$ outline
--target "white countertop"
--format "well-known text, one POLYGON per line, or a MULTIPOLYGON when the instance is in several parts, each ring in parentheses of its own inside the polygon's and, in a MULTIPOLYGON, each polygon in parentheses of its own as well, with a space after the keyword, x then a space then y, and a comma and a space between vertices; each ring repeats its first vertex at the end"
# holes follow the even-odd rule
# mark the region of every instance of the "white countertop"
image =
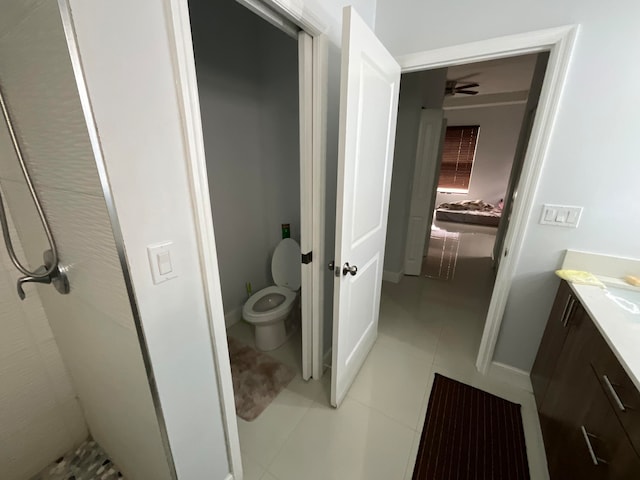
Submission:
MULTIPOLYGON (((608 285, 605 289, 595 286, 578 285, 569 283, 572 289, 592 319, 607 343, 617 357, 636 387, 640 390, 640 289, 621 288, 608 285)), ((603 281, 607 281, 607 277, 599 277, 603 281)))
POLYGON ((640 288, 631 286, 622 280, 627 275, 640 276, 640 259, 620 257, 597 253, 566 250, 561 269, 579 270, 591 272, 605 284, 607 288, 573 284, 569 285, 587 311, 605 340, 620 362, 635 385, 640 391, 640 288))

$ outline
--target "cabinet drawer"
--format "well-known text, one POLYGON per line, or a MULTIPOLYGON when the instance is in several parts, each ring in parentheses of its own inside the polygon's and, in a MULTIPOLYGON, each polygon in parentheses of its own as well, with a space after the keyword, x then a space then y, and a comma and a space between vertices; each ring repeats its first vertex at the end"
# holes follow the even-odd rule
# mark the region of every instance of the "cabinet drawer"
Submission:
POLYGON ((602 337, 598 337, 600 344, 597 348, 598 355, 593 356, 592 365, 600 383, 610 402, 612 407, 628 435, 636 452, 640 453, 640 393, 625 371, 616 357, 602 337))

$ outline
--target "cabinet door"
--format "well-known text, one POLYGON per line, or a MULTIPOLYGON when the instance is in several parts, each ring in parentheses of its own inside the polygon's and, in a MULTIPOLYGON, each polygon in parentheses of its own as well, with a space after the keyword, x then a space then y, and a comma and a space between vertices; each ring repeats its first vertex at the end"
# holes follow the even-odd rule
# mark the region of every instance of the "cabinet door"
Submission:
POLYGON ((597 378, 596 373, 592 372, 590 384, 587 389, 593 393, 588 399, 589 408, 576 433, 579 440, 575 446, 571 446, 573 465, 564 471, 565 475, 557 478, 569 478, 566 474, 571 474, 575 478, 617 480, 628 480, 640 478, 640 461, 616 415, 614 410, 597 378), (575 476, 576 471, 584 472, 582 476, 575 476))
POLYGON ((572 441, 589 406, 588 400, 590 393, 588 389, 592 381, 593 373, 590 366, 594 336, 597 332, 586 312, 579 303, 575 301, 573 311, 566 322, 569 330, 552 377, 539 410, 540 420, 551 479, 562 479, 573 478, 557 474, 558 469, 566 464, 568 442, 572 441))
POLYGON ((569 330, 567 320, 572 311, 576 300, 567 281, 562 281, 559 287, 535 361, 530 375, 537 406, 539 410, 554 372, 569 330))

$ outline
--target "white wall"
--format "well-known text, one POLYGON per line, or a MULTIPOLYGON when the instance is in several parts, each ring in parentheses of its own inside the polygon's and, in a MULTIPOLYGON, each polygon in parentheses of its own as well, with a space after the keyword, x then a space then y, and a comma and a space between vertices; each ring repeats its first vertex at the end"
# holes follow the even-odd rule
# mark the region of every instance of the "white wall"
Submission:
POLYGON ((290 223, 292 236, 299 242, 300 228, 297 40, 289 37, 233 0, 228 0, 214 4, 200 0, 191 2, 190 7, 211 201, 219 260, 223 299, 226 314, 241 309, 247 298, 245 283, 251 282, 254 292, 272 284, 270 262, 273 251, 281 238, 281 224, 290 223), (237 41, 227 42, 232 37, 237 41))
POLYGON ((640 256, 637 239, 640 234, 640 203, 637 199, 637 180, 640 176, 640 163, 637 158, 640 142, 636 129, 639 92, 620 88, 620 82, 640 78, 640 63, 634 61, 636 46, 640 40, 637 21, 640 16, 640 3, 633 0, 622 0, 613 7, 606 3, 582 0, 523 2, 496 0, 448 2, 408 0, 378 0, 376 32, 395 55, 568 24, 581 24, 580 31, 535 202, 507 305, 494 360, 529 371, 533 362, 558 283, 552 272, 560 265, 561 256, 566 248, 633 257, 640 256), (543 202, 585 206, 584 214, 578 230, 545 226, 537 224, 543 202))
POLYGON ((445 117, 448 121, 448 126, 480 125, 469 191, 465 194, 450 194, 438 193, 436 200, 436 205, 445 202, 449 202, 480 199, 496 205, 500 199, 504 199, 526 104, 516 104, 449 110, 445 110, 445 117))
MULTIPOLYGON (((168 478, 167 464, 120 263, 80 103, 56 0, 44 0, 30 7, 0 38, 0 60, 3 88, 16 123, 30 170, 58 245, 62 264, 68 267, 71 294, 61 296, 50 286, 37 286, 43 307, 81 403, 91 434, 130 478, 168 478)), ((18 234, 31 267, 39 266, 44 242, 40 224, 13 155, 0 155, 3 162, 3 185, 18 234)), ((29 296, 36 287, 32 284, 24 286, 29 296)))
MULTIPOLYGON (((20 301, 16 291, 16 280, 20 275, 11 262, 5 248, 0 248, 0 469, 4 480, 21 480, 32 477, 61 455, 74 448, 88 436, 87 426, 68 373, 62 359, 37 291, 31 290, 25 301, 20 301)), ((13 160, 5 142, 5 132, 0 126, 0 156, 8 161, 13 160)), ((25 258, 16 230, 12 229, 11 235, 18 257, 25 258)), ((3 171, 6 161, 2 161, 3 171)))
MULTIPOLYGON (((225 479, 230 470, 228 461, 203 283, 185 152, 180 101, 175 83, 174 54, 167 6, 162 2, 147 0, 134 2, 106 0, 89 2, 73 0, 71 4, 76 36, 95 121, 117 212, 138 308, 148 348, 178 478, 196 478, 225 479), (157 286, 152 283, 146 246, 165 241, 173 241, 172 262, 178 277, 157 286)), ((224 322, 222 313, 214 307, 215 321, 224 322)))

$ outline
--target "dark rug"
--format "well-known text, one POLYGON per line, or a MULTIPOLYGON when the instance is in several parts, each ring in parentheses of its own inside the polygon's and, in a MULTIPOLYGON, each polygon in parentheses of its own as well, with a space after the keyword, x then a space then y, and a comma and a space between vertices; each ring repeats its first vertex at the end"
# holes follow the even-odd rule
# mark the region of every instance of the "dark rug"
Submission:
POLYGON ((228 342, 236 411, 237 415, 247 421, 251 421, 258 417, 273 400, 288 384, 295 376, 295 372, 287 366, 267 355, 249 346, 244 345, 228 336, 228 342))
POLYGON ((412 480, 470 479, 485 480, 530 480, 521 413, 521 406, 475 388, 436 374, 429 402, 413 474, 412 480))

